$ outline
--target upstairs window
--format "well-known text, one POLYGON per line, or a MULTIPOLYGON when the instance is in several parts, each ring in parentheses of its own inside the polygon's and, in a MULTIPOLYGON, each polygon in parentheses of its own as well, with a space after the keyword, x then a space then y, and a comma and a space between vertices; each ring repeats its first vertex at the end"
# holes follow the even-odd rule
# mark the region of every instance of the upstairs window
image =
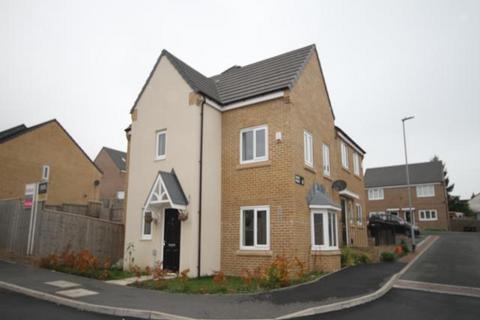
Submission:
POLYGON ((268 130, 267 125, 250 128, 242 129, 240 135, 240 152, 241 156, 240 160, 241 164, 268 160, 268 130))
POLYGON ((241 249, 248 250, 269 250, 269 230, 270 226, 269 213, 269 207, 262 206, 260 207, 241 207, 241 249))
POLYGON ((49 177, 50 169, 48 165, 43 165, 42 168, 42 180, 47 181, 49 180, 49 177))
POLYGON ((341 156, 342 166, 347 169, 349 168, 348 152, 348 148, 346 144, 343 142, 341 142, 341 156))
POLYGON ((313 167, 313 139, 312 134, 306 131, 304 131, 304 154, 305 164, 309 166, 309 167, 313 167))
POLYGON ((166 158, 166 130, 161 130, 156 132, 156 155, 155 159, 158 160, 162 160, 166 158))
POLYGON ((326 176, 330 176, 330 159, 329 146, 325 144, 323 144, 322 151, 323 151, 322 156, 323 154, 323 174, 326 176))
POLYGON ((432 184, 429 184, 425 185, 420 185, 416 187, 416 191, 417 197, 431 197, 435 196, 434 187, 434 185, 432 184))
POLYGON ((383 188, 372 188, 368 189, 368 199, 371 200, 383 200, 384 198, 384 192, 383 188))
POLYGON ((353 155, 354 175, 360 176, 360 158, 359 154, 355 152, 353 155))

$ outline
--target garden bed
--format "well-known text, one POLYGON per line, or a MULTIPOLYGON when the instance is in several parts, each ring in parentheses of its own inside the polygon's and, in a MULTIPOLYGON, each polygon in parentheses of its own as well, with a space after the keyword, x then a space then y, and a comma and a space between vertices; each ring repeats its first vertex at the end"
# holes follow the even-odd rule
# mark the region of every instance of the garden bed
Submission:
POLYGON ((162 279, 133 282, 130 286, 141 288, 165 291, 171 293, 207 294, 251 293, 263 292, 278 288, 286 287, 315 280, 326 274, 324 273, 314 272, 305 275, 301 278, 291 280, 287 283, 283 284, 279 282, 272 282, 268 283, 264 280, 260 279, 249 279, 245 277, 227 276, 207 276, 196 278, 185 278, 179 277, 172 279, 164 280, 162 279))

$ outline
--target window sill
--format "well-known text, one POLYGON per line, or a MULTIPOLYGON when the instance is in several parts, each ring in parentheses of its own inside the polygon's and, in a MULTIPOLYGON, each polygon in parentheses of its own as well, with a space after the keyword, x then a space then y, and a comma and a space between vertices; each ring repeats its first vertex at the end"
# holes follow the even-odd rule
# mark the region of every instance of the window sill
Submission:
POLYGON ((323 177, 328 180, 331 181, 333 181, 332 177, 328 175, 323 174, 323 177))
POLYGON ((362 177, 360 175, 354 174, 354 177, 358 179, 358 180, 362 180, 362 177))
POLYGON ((153 239, 151 238, 140 238, 140 241, 150 241, 153 239))
POLYGON ((267 160, 263 161, 249 163, 246 163, 237 165, 236 169, 239 170, 254 168, 264 167, 271 166, 271 162, 270 160, 267 160))
POLYGON ((334 256, 342 254, 340 253, 342 252, 338 249, 326 249, 322 250, 318 249, 311 249, 311 255, 314 256, 334 256))
POLYGON ((162 157, 164 158, 154 158, 155 163, 156 162, 158 161, 162 161, 166 160, 166 157, 162 157))
POLYGON ((342 169, 350 174, 351 173, 349 169, 345 167, 342 166, 342 169))
POLYGON ((273 252, 270 250, 253 250, 242 249, 238 250, 234 253, 238 256, 267 256, 265 257, 273 256, 273 252))
POLYGON ((305 170, 313 173, 316 174, 317 172, 314 168, 309 166, 310 165, 305 164, 304 167, 305 170))

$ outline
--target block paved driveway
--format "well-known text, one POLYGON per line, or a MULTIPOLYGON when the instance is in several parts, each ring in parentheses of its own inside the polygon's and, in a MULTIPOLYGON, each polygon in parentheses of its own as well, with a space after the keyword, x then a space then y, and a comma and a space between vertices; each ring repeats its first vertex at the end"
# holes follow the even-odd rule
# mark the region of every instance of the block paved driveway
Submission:
POLYGON ((453 232, 449 233, 442 233, 440 237, 409 269, 401 278, 404 280, 460 286, 480 288, 480 233, 462 233, 453 232))

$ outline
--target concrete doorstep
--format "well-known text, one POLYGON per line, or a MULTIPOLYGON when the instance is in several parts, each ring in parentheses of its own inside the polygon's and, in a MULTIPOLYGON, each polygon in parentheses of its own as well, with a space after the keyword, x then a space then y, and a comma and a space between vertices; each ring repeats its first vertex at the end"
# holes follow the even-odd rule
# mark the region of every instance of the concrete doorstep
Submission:
MULTIPOLYGON (((12 291, 36 298, 85 311, 117 316, 138 318, 145 319, 171 319, 175 320, 200 319, 200 318, 186 317, 168 313, 151 310, 124 308, 95 304, 71 299, 40 291, 20 286, 10 283, 4 281, 0 281, 0 288, 12 291)), ((336 311, 353 307, 373 301, 383 296, 396 284, 398 280, 423 253, 427 251, 430 247, 439 237, 429 236, 418 246, 416 256, 399 272, 393 275, 388 281, 375 291, 368 294, 337 302, 312 307, 299 311, 277 317, 272 319, 288 319, 336 311)), ((115 283, 117 284, 126 285, 123 283, 115 283)))

